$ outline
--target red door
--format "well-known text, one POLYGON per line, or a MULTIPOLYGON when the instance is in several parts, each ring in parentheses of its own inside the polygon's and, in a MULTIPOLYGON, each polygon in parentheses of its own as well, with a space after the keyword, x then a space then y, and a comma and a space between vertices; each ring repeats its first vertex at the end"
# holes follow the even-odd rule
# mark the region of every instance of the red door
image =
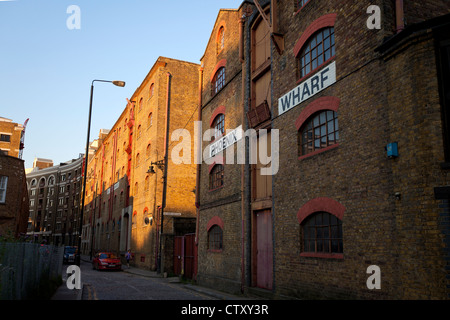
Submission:
POLYGON ((175 236, 174 239, 174 254, 173 258, 174 272, 175 275, 181 275, 183 272, 184 249, 184 237, 182 236, 175 236))
POLYGON ((184 251, 185 257, 184 255, 185 269, 184 276, 189 279, 193 279, 194 268, 195 246, 195 234, 186 234, 185 237, 185 253, 184 251))
POLYGON ((258 211, 255 215, 256 233, 256 286, 265 289, 272 289, 273 254, 272 233, 272 216, 270 210, 258 211))

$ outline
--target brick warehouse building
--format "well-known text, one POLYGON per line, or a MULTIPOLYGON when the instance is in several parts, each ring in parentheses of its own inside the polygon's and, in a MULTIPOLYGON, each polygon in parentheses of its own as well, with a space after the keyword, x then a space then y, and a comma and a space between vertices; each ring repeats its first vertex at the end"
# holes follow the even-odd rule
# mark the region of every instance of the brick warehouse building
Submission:
POLYGON ((0 150, 0 239, 4 238, 9 239, 23 237, 26 232, 29 206, 25 171, 24 166, 24 160, 18 158, 7 154, 0 150))
MULTIPOLYGON (((192 153, 185 163, 179 164, 172 161, 173 154, 185 152, 177 149, 178 140, 172 135, 176 129, 185 129, 193 136, 193 122, 198 99, 198 64, 160 57, 155 63, 141 84, 128 101, 127 105, 113 127, 108 131, 101 133, 98 140, 91 144, 92 154, 89 159, 86 194, 83 239, 82 250, 87 253, 103 250, 108 250, 123 254, 127 250, 131 248, 136 266, 154 270, 157 265, 157 257, 160 250, 164 250, 164 261, 163 270, 173 273, 173 249, 175 237, 195 232, 195 166, 192 153), (164 164, 167 163, 167 187, 164 193, 164 164), (166 134, 167 129, 169 134, 168 139, 168 156, 165 162, 166 134), (164 240, 160 249, 160 232, 163 232, 164 240), (165 203, 163 219, 161 215, 164 197, 165 203), (169 127, 165 127, 168 113, 169 127), (164 226, 161 231, 161 220, 164 226)), ((187 156, 187 152, 178 156, 187 156)))
POLYGON ((232 291, 260 289, 274 297, 396 299, 449 299, 450 279, 448 261, 449 244, 448 181, 447 174, 448 142, 447 113, 449 78, 448 26, 450 7, 447 1, 374 1, 370 2, 310 0, 293 2, 245 1, 230 19, 226 21, 224 10, 220 11, 203 59, 202 128, 222 128, 215 119, 220 113, 224 114, 224 129, 233 129, 244 123, 243 129, 277 129, 279 134, 279 170, 270 178, 260 176, 261 164, 239 166, 226 164, 216 176, 217 164, 203 163, 199 168, 198 282, 232 291), (367 8, 372 4, 380 8, 381 28, 369 28, 367 8), (381 289, 369 289, 367 282, 372 265, 380 269, 381 289), (214 51, 214 42, 220 45, 221 19, 225 20, 224 27, 225 43, 235 41, 227 51, 214 51), (226 78, 220 92, 211 94, 211 86, 216 84, 226 59, 226 78), (230 58, 239 52, 243 62, 240 71, 238 60, 230 58), (243 26, 240 44, 235 32, 239 26, 243 26))

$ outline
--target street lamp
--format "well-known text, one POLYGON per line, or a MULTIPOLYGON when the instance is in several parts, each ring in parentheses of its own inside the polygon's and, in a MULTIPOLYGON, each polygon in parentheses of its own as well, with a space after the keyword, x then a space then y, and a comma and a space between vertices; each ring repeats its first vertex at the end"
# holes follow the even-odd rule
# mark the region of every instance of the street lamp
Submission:
POLYGON ((94 82, 108 82, 113 84, 119 87, 124 87, 126 82, 115 80, 111 81, 105 80, 93 80, 91 84, 90 99, 89 113, 88 122, 87 136, 85 154, 84 174, 83 183, 83 188, 82 203, 81 207, 79 232, 78 251, 77 264, 80 265, 81 246, 81 242, 83 222, 83 217, 85 202, 86 189, 87 173, 88 160, 89 150, 90 130, 91 122, 92 106, 93 96, 94 82))

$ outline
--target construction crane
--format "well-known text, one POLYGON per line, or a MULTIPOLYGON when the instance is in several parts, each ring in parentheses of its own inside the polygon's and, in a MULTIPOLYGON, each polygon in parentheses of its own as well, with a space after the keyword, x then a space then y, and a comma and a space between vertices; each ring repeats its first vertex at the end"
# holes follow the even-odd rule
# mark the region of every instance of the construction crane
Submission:
POLYGON ((29 118, 24 122, 23 127, 23 129, 21 133, 20 143, 19 152, 19 159, 22 159, 23 151, 24 148, 25 132, 26 127, 29 120, 29 118))

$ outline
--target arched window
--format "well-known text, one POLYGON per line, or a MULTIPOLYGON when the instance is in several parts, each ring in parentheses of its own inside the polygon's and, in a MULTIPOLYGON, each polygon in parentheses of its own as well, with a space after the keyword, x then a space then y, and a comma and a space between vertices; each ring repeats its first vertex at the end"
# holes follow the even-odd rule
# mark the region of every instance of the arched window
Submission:
POLYGON ((45 187, 45 182, 46 184, 45 178, 41 178, 39 182, 39 187, 45 187))
POLYGON ((222 250, 223 248, 223 232, 221 227, 217 225, 213 225, 208 231, 208 250, 222 250))
POLYGON ((213 190, 222 187, 224 182, 223 180, 224 178, 224 166, 221 164, 217 164, 211 169, 210 173, 210 177, 209 182, 210 190, 213 190))
POLYGON ((150 142, 147 146, 146 151, 146 157, 149 158, 151 153, 151 145, 150 142))
POLYGON ((136 156, 136 161, 135 165, 137 168, 140 164, 140 155, 139 152, 136 156))
POLYGON ((303 246, 303 252, 318 253, 323 253, 327 254, 334 253, 343 253, 342 221, 334 215, 327 212, 317 212, 310 215, 302 222, 303 246))
POLYGON ((149 94, 150 98, 153 97, 154 93, 154 83, 152 83, 149 90, 149 94))
POLYGON ((50 176, 48 181, 48 185, 51 186, 55 184, 55 178, 54 176, 50 176))
POLYGON ((143 104, 143 98, 141 97, 139 101, 139 104, 138 111, 141 111, 143 104))
POLYGON ((218 69, 214 77, 212 82, 213 92, 215 94, 217 93, 224 87, 225 83, 225 67, 222 67, 218 69))
POLYGON ((337 143, 339 139, 339 129, 337 112, 329 110, 322 110, 312 115, 302 126, 299 131, 299 157, 327 147, 328 147, 337 143))
POLYGON ((153 126, 152 125, 152 112, 150 112, 147 119, 147 127, 153 126))
POLYGON ((224 48, 225 37, 224 28, 225 27, 221 26, 218 33, 217 40, 217 54, 219 54, 224 48))
POLYGON ((320 30, 310 37, 308 41, 304 46, 298 57, 300 74, 300 79, 312 72, 335 56, 335 48, 334 27, 328 27, 320 30))
POLYGON ((139 125, 137 131, 137 138, 138 140, 141 136, 141 125, 139 125))
POLYGON ((215 139, 219 137, 224 134, 224 129, 225 115, 221 113, 217 115, 212 124, 212 128, 214 128, 214 137, 215 139))
POLYGON ((149 176, 147 175, 145 179, 144 190, 146 192, 148 192, 149 188, 149 176))
POLYGON ((137 196, 138 194, 138 190, 139 192, 138 187, 138 182, 136 182, 134 188, 134 195, 137 196))

